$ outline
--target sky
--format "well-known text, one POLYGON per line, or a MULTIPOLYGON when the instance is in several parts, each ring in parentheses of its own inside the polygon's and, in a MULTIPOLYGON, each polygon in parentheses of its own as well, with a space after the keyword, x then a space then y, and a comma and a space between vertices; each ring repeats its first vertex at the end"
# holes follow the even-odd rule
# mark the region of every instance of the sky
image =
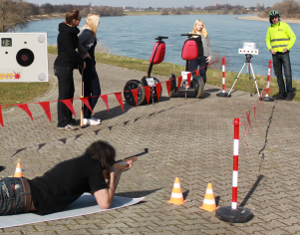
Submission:
POLYGON ((87 5, 90 3, 94 6, 99 6, 103 5, 106 6, 119 7, 128 6, 126 7, 144 8, 153 7, 151 8, 160 7, 181 7, 194 5, 192 6, 197 7, 203 7, 213 5, 217 3, 224 4, 237 5, 237 4, 245 6, 245 7, 254 6, 259 2, 262 7, 263 3, 265 7, 272 7, 274 3, 283 1, 281 0, 223 0, 209 0, 211 1, 203 0, 196 0, 198 1, 192 0, 71 0, 73 1, 67 0, 24 0, 30 3, 41 5, 47 3, 54 5, 66 4, 81 5, 87 5))

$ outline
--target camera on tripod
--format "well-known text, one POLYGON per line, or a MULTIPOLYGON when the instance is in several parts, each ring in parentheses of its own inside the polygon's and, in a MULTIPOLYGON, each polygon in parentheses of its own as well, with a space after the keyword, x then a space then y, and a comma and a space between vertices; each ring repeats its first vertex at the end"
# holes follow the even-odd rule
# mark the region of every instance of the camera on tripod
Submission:
POLYGON ((48 62, 47 39, 47 33, 0 33, 0 82, 49 82, 48 71, 48 62))
POLYGON ((238 49, 238 53, 241 54, 257 55, 259 54, 259 50, 257 49, 256 48, 256 44, 251 42, 244 42, 244 46, 245 47, 238 49))

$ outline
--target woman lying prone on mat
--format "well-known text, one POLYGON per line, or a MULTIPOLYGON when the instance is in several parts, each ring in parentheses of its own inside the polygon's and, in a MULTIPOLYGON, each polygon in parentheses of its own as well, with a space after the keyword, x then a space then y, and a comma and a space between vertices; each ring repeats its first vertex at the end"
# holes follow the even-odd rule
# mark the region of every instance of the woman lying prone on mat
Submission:
POLYGON ((115 149, 111 145, 104 141, 96 141, 88 147, 82 156, 61 162, 48 171, 43 175, 30 180, 25 178, 7 177, 0 180, 0 215, 9 215, 33 211, 37 211, 42 214, 47 214, 60 211, 80 197, 83 193, 88 192, 94 195, 99 206, 103 209, 108 209, 113 201, 114 194, 120 179, 122 172, 130 169, 133 165, 132 160, 128 161, 128 166, 120 170, 112 167, 115 161, 115 149), (109 169, 109 180, 106 182, 102 171, 106 169, 109 169))

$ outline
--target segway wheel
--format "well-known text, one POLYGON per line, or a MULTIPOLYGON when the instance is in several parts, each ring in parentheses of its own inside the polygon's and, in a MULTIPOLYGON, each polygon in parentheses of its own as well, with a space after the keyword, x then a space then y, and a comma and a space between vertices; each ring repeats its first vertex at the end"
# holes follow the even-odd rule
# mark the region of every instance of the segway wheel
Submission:
POLYGON ((191 88, 192 86, 195 90, 195 97, 198 98, 202 98, 204 93, 204 82, 202 78, 200 77, 202 76, 195 76, 191 82, 191 88))
POLYGON ((127 103, 133 106, 137 106, 136 105, 133 94, 132 94, 131 90, 139 88, 138 90, 137 101, 137 105, 138 105, 142 104, 145 100, 145 92, 143 88, 141 87, 143 87, 141 82, 137 80, 130 80, 125 84, 124 91, 124 96, 127 103))
POLYGON ((176 76, 173 74, 172 73, 169 77, 170 83, 170 97, 174 97, 175 94, 177 90, 176 83, 176 76))
MULTIPOLYGON (((150 103, 153 98, 154 102, 158 102, 157 92, 155 87, 154 86, 152 90, 151 88, 150 103)), ((146 77, 144 76, 141 81, 143 86, 148 86, 148 84, 146 80, 146 77)), ((156 84, 161 82, 157 79, 158 78, 153 77, 155 85, 156 84)), ((162 92, 162 86, 161 89, 160 96, 161 98, 162 92)), ((147 101, 145 98, 144 103, 148 102, 147 101)))

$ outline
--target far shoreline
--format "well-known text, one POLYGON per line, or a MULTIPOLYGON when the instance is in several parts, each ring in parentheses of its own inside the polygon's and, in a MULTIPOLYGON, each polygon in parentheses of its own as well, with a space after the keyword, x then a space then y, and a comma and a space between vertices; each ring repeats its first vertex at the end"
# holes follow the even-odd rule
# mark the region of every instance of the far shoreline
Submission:
MULTIPOLYGON (((247 16, 243 17, 236 17, 237 19, 248 20, 256 21, 269 22, 269 19, 267 18, 263 18, 256 16, 247 16)), ((281 21, 287 23, 291 23, 300 24, 300 20, 288 19, 281 19, 281 21)))
MULTIPOLYGON (((29 17, 29 18, 27 21, 27 22, 32 21, 39 20, 52 19, 56 19, 60 18, 64 19, 64 16, 63 16, 59 14, 52 14, 50 15, 38 15, 29 17)), ((258 15, 253 15, 251 16, 245 16, 235 17, 238 19, 245 20, 258 21, 265 22, 269 22, 269 19, 267 18, 263 18, 256 16, 258 15)), ((281 17, 281 21, 287 23, 291 23, 300 24, 300 20, 292 19, 282 19, 281 17)), ((132 15, 128 15, 124 14, 123 16, 130 16, 132 15)), ((139 15, 138 13, 137 16, 139 15)), ((146 13, 145 15, 147 15, 146 13)))

